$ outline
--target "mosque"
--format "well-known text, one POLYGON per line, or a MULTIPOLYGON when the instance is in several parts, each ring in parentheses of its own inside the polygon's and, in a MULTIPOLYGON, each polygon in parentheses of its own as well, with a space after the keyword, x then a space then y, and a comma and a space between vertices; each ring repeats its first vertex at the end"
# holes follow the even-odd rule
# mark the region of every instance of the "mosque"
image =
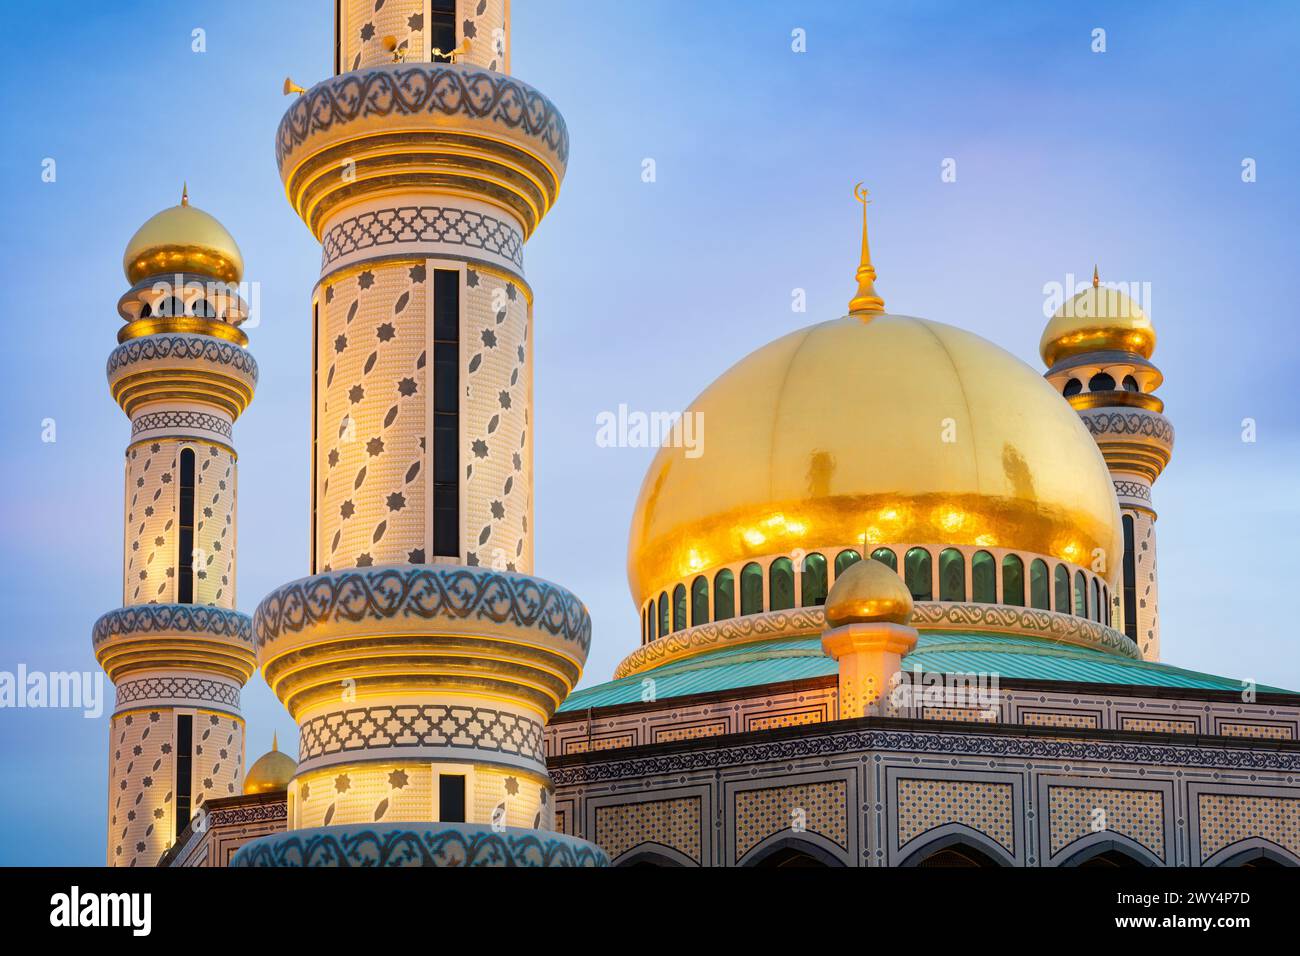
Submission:
POLYGON ((113 866, 1300 866, 1300 694, 1162 664, 1153 486, 1171 459, 1174 432, 1160 400, 1155 327, 1138 302, 1099 278, 1062 303, 1041 334, 1042 373, 965 329, 885 310, 863 218, 856 283, 846 314, 784 335, 725 370, 688 408, 710 424, 706 454, 662 446, 643 481, 629 530, 628 575, 640 641, 607 682, 575 691, 593 635, 587 609, 569 589, 533 575, 532 291, 523 271, 523 246, 556 200, 568 160, 569 134, 555 105, 509 72, 510 0, 337 0, 333 76, 294 95, 275 138, 288 201, 323 246, 302 358, 312 365, 309 560, 247 615, 237 610, 236 421, 253 399, 260 372, 249 348, 242 254, 227 229, 188 199, 148 220, 127 243, 118 343, 107 363, 110 391, 132 424, 125 452, 123 604, 94 623, 94 653, 117 689, 109 740, 106 861, 113 866), (299 726, 297 757, 273 749, 248 765, 239 692, 259 672, 299 726))

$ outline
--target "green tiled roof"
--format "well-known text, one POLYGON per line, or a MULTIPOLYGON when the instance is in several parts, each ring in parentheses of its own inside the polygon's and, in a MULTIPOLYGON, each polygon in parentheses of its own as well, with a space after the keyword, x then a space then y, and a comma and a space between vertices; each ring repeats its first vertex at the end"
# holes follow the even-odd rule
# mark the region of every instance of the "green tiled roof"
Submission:
MULTIPOLYGON (((1225 691, 1241 691, 1241 681, 1160 664, 1137 661, 1094 650, 1047 643, 1036 639, 978 633, 926 632, 921 635, 916 649, 904 659, 904 665, 942 673, 997 673, 999 678, 1225 691)), ((822 653, 820 637, 805 637, 747 644, 706 652, 628 677, 576 691, 559 708, 560 713, 641 702, 646 678, 654 678, 654 698, 658 700, 837 674, 836 662, 822 653)), ((1282 689, 1260 685, 1256 690, 1267 693, 1294 693, 1282 689)))

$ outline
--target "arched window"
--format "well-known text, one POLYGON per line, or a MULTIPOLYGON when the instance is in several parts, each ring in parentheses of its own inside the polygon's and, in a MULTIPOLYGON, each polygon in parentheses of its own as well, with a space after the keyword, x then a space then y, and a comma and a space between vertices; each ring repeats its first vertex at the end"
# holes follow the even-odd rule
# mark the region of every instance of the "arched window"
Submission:
POLYGON ((898 569, 897 557, 893 551, 887 548, 879 548, 872 551, 870 556, 872 560, 878 561, 886 565, 896 572, 898 569))
POLYGON ((151 317, 154 314, 151 306, 148 302, 144 302, 138 317, 143 318, 151 317))
POLYGON ((763 601, 763 573, 761 567, 756 562, 751 562, 742 569, 741 576, 741 615, 760 613, 764 610, 763 601))
POLYGON ((1099 372, 1093 376, 1089 381, 1089 392, 1111 391, 1115 389, 1115 381, 1113 377, 1107 373, 1103 372, 1099 372))
POLYGON ((709 581, 703 576, 698 576, 692 584, 691 605, 691 625, 696 626, 709 622, 709 581))
POLYGON ((1017 606, 1025 606, 1024 577, 1024 568, 1022 559, 1015 554, 1006 554, 1002 561, 1003 591, 1002 604, 1017 606))
POLYGON ((942 550, 939 556, 939 575, 940 601, 966 601, 965 564, 964 555, 954 547, 942 550))
POLYGON ((154 314, 161 317, 176 317, 185 315, 185 307, 183 301, 179 298, 175 296, 160 299, 156 306, 154 314))
POLYGON ((1082 390, 1082 383, 1077 378, 1072 378, 1068 380, 1063 389, 1063 395, 1067 397, 1079 394, 1082 390))
POLYGON ((1050 610, 1051 604, 1050 584, 1048 566, 1042 559, 1036 559, 1031 562, 1030 571, 1030 603, 1033 608, 1050 610))
POLYGON ((1121 383, 1124 390, 1132 392, 1139 392, 1140 388, 1134 376, 1130 375, 1126 375, 1121 383))
POLYGON ((1123 625, 1125 634, 1136 643, 1138 639, 1136 581, 1135 532, 1134 518, 1126 513, 1122 518, 1124 547, 1122 574, 1123 625))
POLYGON ((177 583, 177 604, 192 604, 194 600, 195 502, 195 450, 187 446, 181 451, 180 462, 177 583))
POLYGON ((997 603, 996 574, 996 562, 990 553, 986 551, 978 551, 972 558, 972 585, 973 601, 980 603, 997 603))
POLYGON ((197 317, 208 318, 216 318, 216 311, 206 299, 199 297, 190 306, 191 314, 197 317))
POLYGON ((861 560, 861 557, 857 551, 852 549, 847 549, 837 554, 834 564, 834 571, 836 579, 849 567, 861 560))
POLYGON ((641 613, 641 637, 643 645, 649 640, 647 631, 648 613, 644 607, 641 613))
POLYGON ((658 633, 659 637, 663 637, 670 633, 670 612, 669 608, 668 597, 666 593, 662 592, 658 600, 658 633))
POLYGON ((1097 579, 1093 578, 1091 584, 1091 601, 1092 619, 1099 622, 1102 620, 1102 616, 1100 594, 1100 586, 1097 579))
POLYGON ((932 561, 929 551, 920 547, 907 550, 904 561, 905 571, 905 582, 914 600, 929 601, 933 599, 932 561))
POLYGON ((714 581, 714 620, 720 620, 729 619, 735 616, 735 602, 734 573, 729 569, 723 569, 716 574, 714 581))
POLYGON ((1087 600, 1087 583, 1085 575, 1082 571, 1077 571, 1075 577, 1074 612, 1076 616, 1084 617, 1088 617, 1087 600))
POLYGON ((1069 614, 1071 610, 1070 577, 1068 570, 1063 564, 1058 564, 1054 570, 1055 590, 1055 597, 1054 608, 1058 613, 1069 614))
POLYGON ((1108 587, 1106 584, 1102 584, 1101 589, 1102 612, 1101 623, 1107 626, 1111 626, 1111 606, 1108 587))
POLYGON ((810 553, 805 556, 802 567, 801 584, 801 606, 807 607, 824 605, 828 591, 827 574, 827 561, 821 553, 810 553))
POLYGON ((684 629, 686 625, 687 613, 687 607, 686 590, 683 584, 679 583, 675 588, 673 594, 673 619, 672 624, 674 632, 684 629))
POLYGON ((795 604, 795 592, 793 564, 789 558, 778 558, 771 563, 769 571, 769 604, 771 610, 780 610, 793 608, 795 604))

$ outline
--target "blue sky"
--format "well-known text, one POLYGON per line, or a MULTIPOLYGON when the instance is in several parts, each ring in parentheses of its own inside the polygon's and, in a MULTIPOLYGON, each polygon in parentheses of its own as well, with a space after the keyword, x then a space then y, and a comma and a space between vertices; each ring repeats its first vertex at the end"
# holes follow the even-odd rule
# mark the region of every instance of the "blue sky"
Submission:
MULTIPOLYGON (((567 117, 573 156, 559 203, 530 243, 525 264, 536 294, 536 572, 572 588, 590 607, 597 630, 585 682, 601 681, 637 642, 637 617, 624 577, 626 530, 650 450, 596 447, 596 415, 624 403, 638 410, 678 410, 737 359, 788 330, 841 315, 853 290, 858 223, 853 182, 872 188, 872 249, 888 308, 970 328, 1036 366, 1045 284, 1100 267, 1103 279, 1149 282, 1167 412, 1178 432, 1173 463, 1157 485, 1163 654, 1169 663, 1300 689, 1300 662, 1281 600, 1292 597, 1299 442, 1293 288, 1300 207, 1300 73, 1293 68, 1300 13, 1295 3, 1184 4, 606 2, 515 0, 513 72, 549 95, 567 117), (791 313, 792 289, 807 289, 807 314, 791 313), (1258 441, 1240 441, 1244 417, 1258 421, 1258 441), (807 53, 791 52, 793 29, 807 31, 807 53), (956 159, 957 182, 941 182, 940 163, 956 159), (1258 181, 1242 183, 1241 162, 1256 160, 1258 181), (657 182, 641 182, 643 159, 656 160, 657 182), (1106 29, 1106 53, 1090 52, 1096 27, 1106 29)), ((235 429, 240 458, 239 601, 242 610, 306 569, 309 294, 320 249, 284 201, 272 154, 284 74, 308 87, 330 71, 331 3, 115 3, 7 11, 0 194, 7 314, 0 368, 7 414, 0 418, 1 669, 94 670, 89 626, 121 598, 121 456, 130 427, 106 391, 103 362, 115 343, 122 249, 135 228, 189 187, 194 203, 220 217, 242 246, 249 279, 262 283, 262 323, 250 336, 263 376, 254 404, 235 429), (193 28, 207 30, 207 53, 190 52, 193 28), (57 442, 40 441, 44 418, 57 421, 57 442), (57 181, 40 181, 45 158, 57 160, 57 181)), ((66 711, 0 711, 0 863, 103 862, 107 723, 66 711)), ((244 694, 250 760, 295 728, 259 677, 244 694)))

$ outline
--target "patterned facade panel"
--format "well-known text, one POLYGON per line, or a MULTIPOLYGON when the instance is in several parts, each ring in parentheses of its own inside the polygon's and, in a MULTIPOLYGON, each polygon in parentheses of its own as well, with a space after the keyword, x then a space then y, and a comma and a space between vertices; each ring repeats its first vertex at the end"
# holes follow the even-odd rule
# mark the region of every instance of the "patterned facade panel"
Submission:
POLYGON ((242 793, 245 749, 244 737, 245 729, 242 719, 214 713, 199 712, 194 715, 193 730, 193 778, 194 807, 202 807, 208 800, 228 797, 242 793))
POLYGON ((1098 718, 1095 714, 1083 713, 1074 713, 1051 711, 1033 711, 1027 710, 1021 712, 1021 722, 1028 726, 1088 729, 1095 729, 1099 727, 1098 718))
POLYGON ((386 197, 350 207, 327 227, 322 237, 322 272, 329 272, 365 258, 399 255, 433 257, 444 256, 486 261, 500 268, 522 274, 524 239, 519 224, 496 208, 466 200, 451 204, 431 205, 413 196, 409 202, 386 197))
POLYGON ((463 358, 462 463, 465 480, 462 508, 463 545, 466 563, 531 574, 533 564, 532 525, 532 402, 531 309, 519 285, 470 266, 465 273, 464 329, 461 344, 463 358))
POLYGON ((426 526, 428 514, 426 389, 428 385, 426 271, 423 265, 396 265, 369 269, 325 285, 318 305, 314 522, 317 570, 427 561, 426 526))
POLYGON ((495 755, 512 756, 539 763, 544 761, 541 724, 524 716, 484 707, 450 704, 400 704, 358 707, 317 715, 300 726, 300 753, 304 763, 320 758, 342 756, 383 749, 444 748, 462 752, 466 760, 495 755))
POLYGON ((965 722, 977 722, 990 723, 999 721, 1000 711, 996 708, 987 709, 959 707, 924 707, 922 715, 923 719, 965 722))
POLYGON ((1300 797, 1243 795, 1227 793, 1202 792, 1197 795, 1199 836, 1199 862, 1204 862, 1220 851, 1243 841, 1258 839, 1282 848, 1296 858, 1300 858, 1300 797))
POLYGON ((699 865, 703 864, 701 836, 701 797, 691 796, 664 800, 656 800, 599 806, 595 808, 595 841, 612 860, 633 848, 647 844, 655 844, 675 850, 699 865))
POLYGON ((724 721, 715 721, 677 726, 656 728, 654 732, 654 742, 659 743, 699 739, 727 734, 728 723, 724 721))
POLYGON ((1154 515, 1145 510, 1134 510, 1124 512, 1134 520, 1134 551, 1137 606, 1136 613, 1139 646, 1145 660, 1159 660, 1160 644, 1158 607, 1157 559, 1154 515))
POLYGON ((1145 847, 1161 860, 1166 860, 1166 832, 1167 826, 1165 796, 1162 790, 1076 786, 1049 786, 1048 791, 1048 810, 1050 822, 1051 855, 1055 855, 1077 840, 1095 833, 1112 832, 1120 834, 1145 847))
POLYGON ((1171 717, 1126 715, 1120 715, 1120 729, 1127 731, 1150 733, 1185 734, 1196 734, 1199 730, 1199 721, 1195 718, 1175 718, 1171 717))
POLYGON ((333 824, 366 823, 384 820, 426 820, 431 818, 434 805, 434 772, 430 764, 386 763, 376 762, 299 774, 292 791, 295 828, 326 826, 333 824))
POLYGON ((189 675, 169 675, 122 681, 116 688, 116 709, 125 709, 144 702, 157 702, 224 705, 238 711, 240 700, 240 686, 229 681, 189 675))
POLYGON ((337 25, 340 71, 345 72, 359 68, 393 62, 393 54, 384 45, 385 38, 392 37, 409 62, 429 59, 428 26, 424 19, 425 0, 389 0, 385 3, 377 3, 373 0, 341 0, 337 25))
POLYGON ((1295 723, 1247 722, 1220 720, 1217 725, 1217 733, 1222 736, 1274 740, 1296 740, 1295 723))
POLYGON ((588 737, 573 737, 564 742, 564 754, 576 754, 615 749, 633 746, 635 742, 631 733, 588 737))
POLYGON ((733 819, 736 860, 742 860, 749 851, 773 835, 786 831, 816 833, 843 849, 848 849, 849 803, 847 780, 835 780, 785 786, 737 789, 733 795, 733 819))
POLYGON ((896 847, 901 848, 927 832, 952 823, 957 823, 984 834, 1011 853, 1015 853, 1015 821, 1013 816, 1014 796, 1010 783, 899 777, 895 781, 895 801, 898 824, 896 847))

